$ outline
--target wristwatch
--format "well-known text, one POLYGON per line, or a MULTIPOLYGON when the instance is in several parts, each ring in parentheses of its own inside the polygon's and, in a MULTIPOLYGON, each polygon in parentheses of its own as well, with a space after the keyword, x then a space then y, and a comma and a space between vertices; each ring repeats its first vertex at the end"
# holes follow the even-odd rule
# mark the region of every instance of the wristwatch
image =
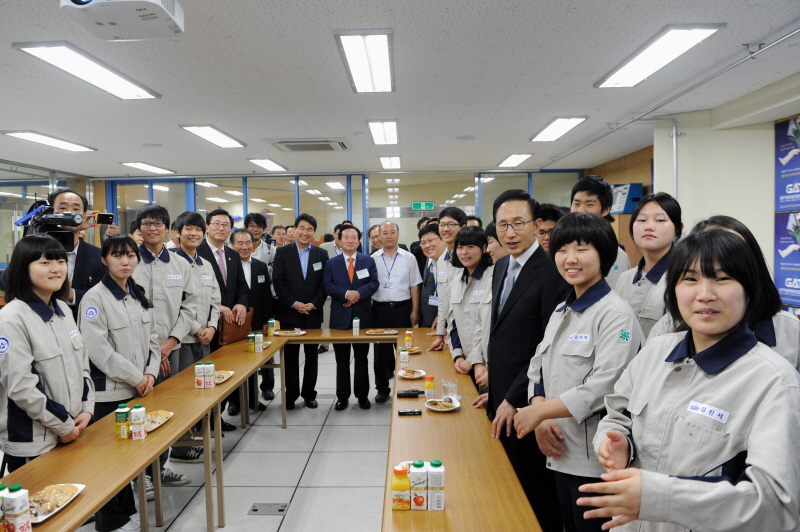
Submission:
POLYGON ((465 355, 461 354, 462 355, 458 355, 452 358, 454 362, 460 359, 462 359, 466 360, 466 359, 465 355))

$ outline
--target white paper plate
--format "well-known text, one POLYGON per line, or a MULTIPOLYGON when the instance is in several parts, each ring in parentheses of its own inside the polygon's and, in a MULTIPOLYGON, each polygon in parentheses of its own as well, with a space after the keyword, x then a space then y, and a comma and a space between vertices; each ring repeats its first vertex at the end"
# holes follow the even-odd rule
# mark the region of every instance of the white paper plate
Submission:
POLYGON ((422 379, 425 377, 426 373, 422 370, 413 370, 419 373, 417 376, 410 377, 403 374, 405 370, 398 370, 396 374, 398 376, 404 379, 409 380, 415 380, 422 379))
POLYGON ((216 373, 218 372, 215 372, 215 384, 218 385, 223 383, 229 379, 235 372, 234 371, 222 370, 216 370, 219 371, 224 371, 229 374, 226 376, 221 380, 216 380, 216 373))
MULTIPOLYGON (((456 400, 451 401, 454 406, 451 408, 439 408, 431 406, 427 400, 425 406, 429 409, 436 412, 450 412, 455 410, 460 407, 460 401, 456 400)), ((442 401, 442 399, 433 399, 433 401, 442 401)))
POLYGON ((37 516, 35 519, 31 516, 31 523, 36 524, 41 523, 45 521, 51 517, 56 514, 69 504, 73 499, 85 489, 85 485, 81 484, 57 484, 60 485, 70 485, 78 488, 78 490, 69 500, 52 512, 44 516, 37 516))
POLYGON ((394 329, 387 329, 382 332, 370 332, 370 330, 367 330, 366 333, 367 335, 384 336, 391 336, 396 335, 398 334, 398 330, 394 329))
POLYGON ((295 331, 289 332, 275 331, 274 334, 276 336, 288 336, 286 337, 295 336, 301 336, 306 334, 306 331, 295 331))
POLYGON ((155 431, 169 421, 174 414, 173 412, 169 412, 168 411, 169 415, 167 418, 163 423, 156 425, 152 428, 147 428, 147 424, 145 424, 147 432, 149 433, 155 431))

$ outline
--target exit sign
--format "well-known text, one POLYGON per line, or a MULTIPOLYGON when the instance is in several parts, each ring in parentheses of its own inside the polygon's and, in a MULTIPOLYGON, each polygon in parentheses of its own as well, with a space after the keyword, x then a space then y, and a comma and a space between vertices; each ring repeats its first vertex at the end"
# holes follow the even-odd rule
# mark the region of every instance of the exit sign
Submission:
POLYGON ((433 210, 435 207, 435 202, 430 201, 432 202, 412 202, 412 210, 433 210))

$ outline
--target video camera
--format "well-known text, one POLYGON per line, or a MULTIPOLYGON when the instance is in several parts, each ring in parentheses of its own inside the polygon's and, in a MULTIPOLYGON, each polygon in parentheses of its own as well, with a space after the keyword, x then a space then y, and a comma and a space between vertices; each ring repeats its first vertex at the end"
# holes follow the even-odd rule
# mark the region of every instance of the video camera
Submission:
POLYGON ((74 233, 64 228, 80 226, 83 221, 83 215, 79 213, 54 213, 52 207, 44 200, 38 200, 33 203, 24 217, 14 222, 15 226, 25 225, 25 235, 32 234, 46 234, 52 236, 62 244, 67 252, 71 252, 74 248, 74 233))

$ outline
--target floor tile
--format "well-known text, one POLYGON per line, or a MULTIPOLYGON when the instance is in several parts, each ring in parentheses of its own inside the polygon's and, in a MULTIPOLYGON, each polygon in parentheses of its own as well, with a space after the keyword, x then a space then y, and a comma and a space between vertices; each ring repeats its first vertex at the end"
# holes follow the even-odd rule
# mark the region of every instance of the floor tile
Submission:
MULTIPOLYGON (((313 452, 370 451, 388 451, 389 426, 344 426, 326 425, 322 430, 313 452)), ((359 409, 356 404, 349 407, 359 409)), ((332 415, 341 413, 336 411, 332 415)))
POLYGON ((388 451, 382 452, 343 452, 313 453, 308 463, 299 485, 303 487, 328 487, 347 486, 360 487, 383 486, 385 481, 385 474, 388 451))
POLYGON ((382 487, 324 488, 298 488, 281 528, 282 532, 310 531, 319 532, 373 532, 381 530, 382 510, 384 491, 382 487))
MULTIPOLYGON (((346 410, 340 411, 332 410, 326 422, 326 425, 359 425, 363 426, 378 425, 390 425, 391 420, 394 410, 391 403, 381 404, 374 403, 374 396, 371 397, 372 404, 370 410, 362 410, 352 401, 346 410)), ((386 440, 388 446, 388 436, 386 440)))
MULTIPOLYGON (((283 516, 268 516, 248 515, 248 511, 254 502, 289 503, 295 488, 237 487, 225 487, 225 526, 224 530, 229 530, 237 532, 274 532, 279 530, 283 516)), ((169 528, 169 532, 195 532, 206 529, 206 514, 205 499, 202 494, 198 494, 187 506, 176 523, 169 528)), ((218 519, 215 505, 215 527, 218 519)))
POLYGON ((296 486, 307 464, 310 452, 241 452, 233 451, 226 456, 224 463, 224 481, 226 488, 240 486, 261 486, 266 487, 289 486, 296 486))
POLYGON ((253 425, 235 447, 235 451, 240 452, 295 452, 302 451, 311 452, 314 448, 322 427, 318 426, 289 425, 286 429, 273 425, 253 425))
MULTIPOLYGON (((333 399, 323 400, 318 400, 319 407, 315 409, 310 409, 304 406, 302 400, 297 401, 295 410, 287 411, 287 427, 293 425, 315 425, 322 426, 332 409, 333 403, 333 399)), ((282 419, 281 406, 278 401, 273 401, 261 415, 254 421, 254 425, 282 425, 282 419)))

